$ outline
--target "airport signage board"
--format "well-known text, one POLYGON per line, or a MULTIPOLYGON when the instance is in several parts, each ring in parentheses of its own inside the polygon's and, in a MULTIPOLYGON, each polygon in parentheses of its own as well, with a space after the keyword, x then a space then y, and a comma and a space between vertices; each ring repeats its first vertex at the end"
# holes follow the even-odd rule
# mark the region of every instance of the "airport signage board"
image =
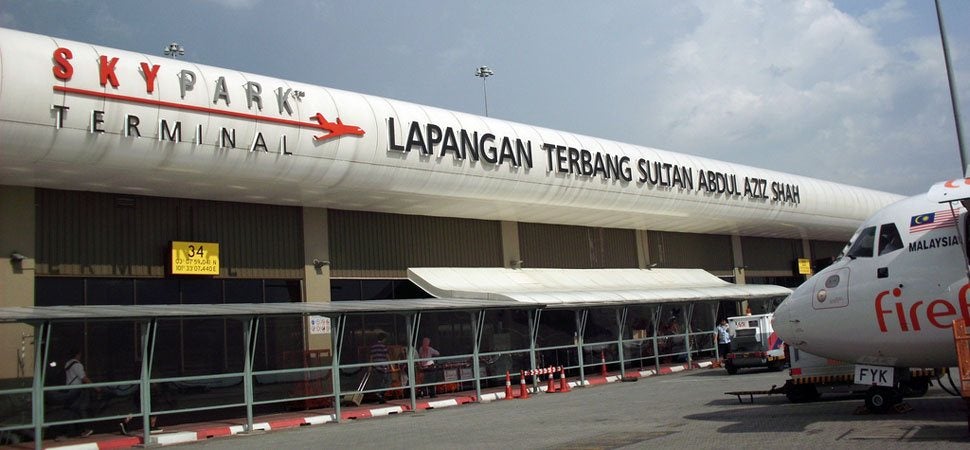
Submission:
POLYGON ((219 255, 219 244, 211 242, 183 241, 172 241, 171 246, 171 275, 218 275, 220 270, 219 255))
POLYGON ((5 87, 0 94, 0 177, 31 175, 20 184, 57 189, 90 189, 107 192, 139 192, 155 196, 354 209, 437 216, 725 234, 846 240, 869 209, 899 200, 899 196, 784 173, 470 114, 216 67, 0 28, 0 73, 5 87))
MULTIPOLYGON (((287 156, 293 155, 293 143, 287 140, 297 130, 308 130, 298 136, 311 136, 315 145, 343 137, 360 138, 366 134, 365 128, 344 122, 341 117, 308 108, 315 90, 294 89, 279 81, 250 79, 228 72, 203 74, 199 68, 175 67, 146 60, 139 61, 110 54, 99 54, 93 61, 74 46, 61 46, 52 51, 50 71, 54 78, 53 90, 67 98, 82 98, 95 101, 92 106, 80 111, 64 102, 50 106, 54 128, 63 128, 68 115, 81 115, 88 120, 87 132, 101 134, 114 130, 126 138, 150 138, 159 142, 214 145, 217 149, 236 149, 287 156), (156 91, 168 92, 163 98, 156 91), (303 108, 302 117, 296 112, 303 108)), ((564 182, 571 178, 630 186, 667 189, 686 194, 694 192, 723 198, 798 205, 802 202, 799 185, 761 176, 756 172, 741 173, 710 167, 700 167, 619 151, 589 150, 583 145, 556 138, 535 140, 522 134, 514 127, 503 133, 504 127, 464 128, 441 123, 402 120, 388 115, 383 121, 386 128, 386 156, 394 160, 413 150, 423 156, 418 160, 453 166, 473 164, 491 171, 503 166, 526 174, 538 165, 564 182)))
POLYGON ((812 273, 811 264, 811 260, 806 258, 797 258, 798 273, 802 275, 811 275, 812 273))

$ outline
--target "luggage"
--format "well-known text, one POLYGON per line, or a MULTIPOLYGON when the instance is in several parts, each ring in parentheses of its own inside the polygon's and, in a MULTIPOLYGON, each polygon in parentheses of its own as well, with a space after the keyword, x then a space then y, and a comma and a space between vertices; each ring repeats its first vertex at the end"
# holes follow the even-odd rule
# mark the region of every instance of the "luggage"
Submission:
POLYGON ((360 384, 357 389, 356 393, 352 394, 347 394, 343 396, 342 404, 352 403, 356 406, 360 406, 363 400, 364 395, 362 391, 364 390, 369 380, 371 372, 372 371, 368 370, 363 377, 360 384))

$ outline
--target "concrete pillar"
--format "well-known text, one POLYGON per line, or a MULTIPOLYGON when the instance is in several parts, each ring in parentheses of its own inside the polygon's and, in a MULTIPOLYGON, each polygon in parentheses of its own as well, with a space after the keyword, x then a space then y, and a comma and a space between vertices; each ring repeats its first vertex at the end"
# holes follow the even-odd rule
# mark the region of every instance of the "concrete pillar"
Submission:
POLYGON ((649 254, 648 235, 648 230, 636 230, 635 233, 636 239, 638 266, 641 269, 649 268, 652 262, 650 252, 649 254))
POLYGON ((503 266, 506 268, 519 268, 529 263, 522 261, 519 242, 518 223, 510 221, 501 221, 501 227, 503 266), (517 265, 512 263, 518 262, 517 265))
POLYGON ((735 282, 735 283, 741 285, 746 284, 745 275, 745 267, 740 236, 738 235, 731 235, 731 241, 735 282))
MULTIPOLYGON (((0 307, 35 307, 36 223, 35 190, 31 187, 7 186, 0 185, 0 307)), ((20 324, 2 324, 0 328, 0 378, 9 378, 33 376, 33 327, 20 324), (24 343, 22 352, 20 346, 24 343)))
MULTIPOLYGON (((329 302, 331 298, 330 277, 330 260, 328 234, 328 218, 326 209, 304 207, 303 212, 303 219, 305 271, 304 284, 304 301, 308 303, 317 302, 329 302)), ((311 318, 307 318, 308 350, 331 349, 331 334, 313 334, 310 325, 311 318)))
MULTIPOLYGON (((731 235, 731 242, 733 262, 733 270, 736 284, 741 285, 746 284, 745 273, 745 267, 740 236, 738 235, 731 235)), ((748 310, 749 306, 747 301, 740 301, 740 311, 743 312, 748 310)))

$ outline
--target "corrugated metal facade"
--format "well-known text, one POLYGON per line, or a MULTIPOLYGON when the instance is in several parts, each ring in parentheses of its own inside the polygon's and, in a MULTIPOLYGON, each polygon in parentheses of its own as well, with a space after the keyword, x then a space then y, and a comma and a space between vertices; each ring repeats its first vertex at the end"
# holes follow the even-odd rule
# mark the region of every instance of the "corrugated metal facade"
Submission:
POLYGON ((651 231, 648 234, 648 243, 650 259, 652 263, 658 263, 661 267, 672 268, 699 268, 710 271, 733 271, 733 262, 731 240, 729 236, 723 235, 712 235, 651 231))
POLYGON ((501 227, 499 222, 492 221, 339 210, 329 210, 328 218, 331 270, 331 276, 335 278, 369 277, 374 278, 405 278, 407 267, 502 267, 501 227))
POLYGON ((263 278, 303 278, 302 213, 299 207, 164 198, 87 192, 38 189, 36 195, 37 275, 145 277, 162 277, 166 274, 171 240, 218 242, 220 246, 220 277, 263 278))
POLYGON ((826 241, 811 241, 811 248, 813 259, 833 258, 841 253, 846 244, 845 242, 826 241))
POLYGON ((524 267, 537 268, 560 268, 583 269, 606 268, 638 268, 635 230, 528 223, 518 223, 520 250, 524 267))
POLYGON ((801 241, 792 239, 779 239, 748 237, 741 237, 741 244, 744 263, 748 270, 779 271, 795 272, 796 262, 803 255, 801 241))

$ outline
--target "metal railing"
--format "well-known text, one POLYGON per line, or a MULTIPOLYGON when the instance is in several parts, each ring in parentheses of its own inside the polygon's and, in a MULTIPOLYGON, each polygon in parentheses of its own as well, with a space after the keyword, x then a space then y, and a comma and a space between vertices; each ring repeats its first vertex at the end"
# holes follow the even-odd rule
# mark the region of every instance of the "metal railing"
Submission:
MULTIPOLYGON (((653 366, 656 370, 668 359, 689 362, 700 352, 716 352, 712 330, 691 330, 668 336, 649 335, 631 338, 628 329, 627 306, 600 308, 615 311, 617 321, 613 336, 586 343, 589 308, 576 308, 573 343, 537 346, 542 309, 529 310, 529 338, 527 347, 481 351, 485 310, 468 311, 471 325, 472 353, 443 355, 424 359, 417 357, 418 331, 423 312, 395 313, 404 319, 408 343, 404 357, 385 362, 355 361, 344 355, 348 318, 358 313, 332 316, 331 354, 293 363, 295 367, 254 369, 254 358, 259 340, 261 316, 232 316, 243 324, 243 370, 188 376, 153 376, 156 353, 165 349, 156 348, 159 318, 134 321, 140 331, 141 359, 138 378, 69 386, 48 385, 46 378, 50 357, 51 330, 55 324, 71 319, 53 319, 33 322, 35 336, 41 336, 34 348, 34 377, 25 377, 10 387, 0 388, 0 398, 21 411, 27 406, 31 416, 6 417, 0 401, 0 433, 32 431, 39 449, 46 429, 141 417, 142 424, 149 424, 154 416, 179 416, 215 410, 246 410, 246 431, 253 431, 253 408, 284 404, 333 410, 333 421, 340 422, 344 399, 359 404, 364 397, 378 394, 408 401, 413 411, 421 390, 475 390, 475 399, 480 399, 483 386, 504 384, 505 371, 516 373, 550 365, 562 366, 584 383, 588 373, 599 373, 604 364, 624 372, 630 367, 653 366), (85 390, 93 398, 98 390, 105 399, 92 417, 71 417, 64 414, 66 407, 51 399, 77 390, 85 390), (432 360, 442 375, 418 379, 422 362, 432 360), (380 386, 378 365, 389 364, 391 385, 380 386), (664 347, 663 339, 681 339, 684 347, 664 347), (711 344, 692 349, 692 342, 701 341, 704 335, 711 344), (369 373, 370 382, 360 382, 369 373)), ((143 442, 151 443, 150 426, 142 426, 143 442)), ((205 321, 185 321, 203 327, 205 321)), ((653 317, 652 329, 657 330, 657 317, 653 317)), ((716 308, 716 302, 706 302, 705 306, 716 308)), ((300 354, 302 347, 286 350, 300 354)))

